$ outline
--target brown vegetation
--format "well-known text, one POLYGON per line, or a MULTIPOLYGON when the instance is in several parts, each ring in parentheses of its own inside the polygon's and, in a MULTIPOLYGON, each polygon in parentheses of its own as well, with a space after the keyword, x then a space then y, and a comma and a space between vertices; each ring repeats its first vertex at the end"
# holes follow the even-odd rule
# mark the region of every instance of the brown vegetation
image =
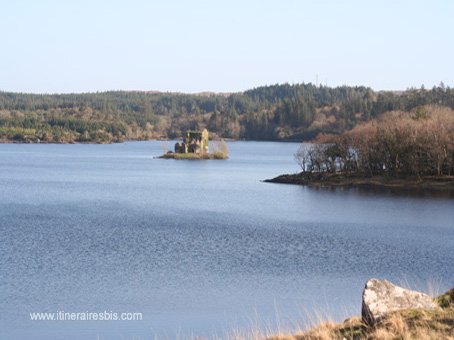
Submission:
POLYGON ((306 332, 302 332, 295 335, 279 335, 267 338, 270 340, 319 340, 346 339, 358 340, 362 339, 373 340, 383 340, 400 339, 404 340, 417 339, 454 339, 454 288, 436 299, 441 307, 441 308, 433 310, 403 310, 391 313, 381 322, 374 327, 370 327, 364 324, 359 317, 350 318, 343 322, 338 324, 330 322, 325 322, 318 325, 306 332))
POLYGON ((221 141, 213 141, 212 144, 212 149, 211 153, 215 159, 224 159, 228 157, 229 152, 228 147, 224 140, 219 140, 221 141))
POLYGON ((391 177, 412 176, 419 178, 423 176, 450 176, 454 174, 454 111, 449 108, 434 106, 419 107, 411 112, 392 111, 382 115, 375 120, 359 125, 350 131, 338 136, 320 136, 312 147, 302 145, 295 156, 304 173, 319 173, 323 172, 332 173, 357 174, 364 176, 387 176, 391 177))

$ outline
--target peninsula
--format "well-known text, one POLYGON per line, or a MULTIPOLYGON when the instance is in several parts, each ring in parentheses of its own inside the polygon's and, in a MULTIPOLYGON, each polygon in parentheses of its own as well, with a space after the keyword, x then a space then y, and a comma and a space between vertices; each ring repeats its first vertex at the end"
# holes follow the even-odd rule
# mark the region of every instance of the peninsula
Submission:
POLYGON ((333 186, 376 187, 454 191, 454 110, 437 106, 423 106, 409 112, 396 111, 388 112, 366 123, 360 124, 351 130, 340 135, 322 135, 311 144, 302 144, 294 156, 302 171, 296 174, 281 175, 266 182, 332 187, 333 186))

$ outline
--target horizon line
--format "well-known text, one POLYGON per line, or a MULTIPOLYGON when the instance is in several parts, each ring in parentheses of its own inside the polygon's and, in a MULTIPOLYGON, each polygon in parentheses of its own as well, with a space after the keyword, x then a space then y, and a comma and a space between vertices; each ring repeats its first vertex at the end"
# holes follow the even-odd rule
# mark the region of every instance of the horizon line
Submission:
POLYGON ((123 89, 116 89, 84 91, 56 92, 40 92, 14 91, 0 89, 0 93, 26 94, 33 95, 74 95, 93 94, 117 92, 128 92, 137 93, 158 94, 190 95, 199 96, 229 96, 235 94, 242 94, 248 91, 266 87, 288 85, 292 86, 311 85, 320 88, 330 88, 332 89, 344 87, 362 87, 370 89, 374 92, 403 92, 411 90, 418 90, 423 88, 426 90, 441 87, 442 83, 445 88, 450 88, 450 86, 445 84, 442 80, 438 84, 428 87, 424 84, 419 85, 419 87, 413 86, 406 87, 405 89, 381 89, 377 90, 370 86, 362 85, 351 85, 345 84, 332 86, 321 83, 317 85, 312 82, 301 82, 293 83, 287 82, 261 85, 249 88, 245 90, 231 91, 212 91, 208 90, 198 91, 189 91, 157 90, 123 89))

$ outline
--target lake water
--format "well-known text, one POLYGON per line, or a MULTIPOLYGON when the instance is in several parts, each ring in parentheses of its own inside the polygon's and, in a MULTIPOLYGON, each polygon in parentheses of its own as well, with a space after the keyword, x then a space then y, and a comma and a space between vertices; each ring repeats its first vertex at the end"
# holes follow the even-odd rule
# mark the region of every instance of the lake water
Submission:
POLYGON ((0 339, 172 339, 198 335, 209 338, 233 330, 247 330, 258 326, 271 328, 304 326, 315 313, 327 314, 336 320, 359 313, 364 282, 371 277, 386 278, 398 283, 408 282, 412 288, 426 288, 429 282, 441 291, 454 285, 454 198, 418 194, 347 190, 313 189, 299 186, 264 183, 260 180, 299 170, 292 156, 299 146, 293 143, 229 142, 230 158, 225 161, 181 161, 152 159, 162 153, 161 141, 101 145, 48 145, 0 144, 0 339), (137 312, 142 313, 142 321, 30 321, 30 312, 137 312))

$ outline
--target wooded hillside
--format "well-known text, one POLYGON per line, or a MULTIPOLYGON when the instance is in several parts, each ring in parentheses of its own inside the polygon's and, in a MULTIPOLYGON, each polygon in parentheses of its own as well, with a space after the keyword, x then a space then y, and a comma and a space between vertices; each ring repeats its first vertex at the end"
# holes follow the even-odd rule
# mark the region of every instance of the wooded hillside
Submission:
POLYGON ((177 138, 183 130, 208 128, 213 137, 256 140, 306 140, 314 138, 321 132, 339 134, 386 111, 410 111, 428 104, 435 104, 454 108, 454 90, 441 84, 433 89, 412 89, 402 92, 376 92, 369 88, 344 86, 334 88, 309 84, 283 84, 260 87, 240 93, 224 94, 190 94, 122 91, 79 94, 31 94, 0 92, 0 140, 24 142, 95 142, 99 143, 160 138, 177 138))

